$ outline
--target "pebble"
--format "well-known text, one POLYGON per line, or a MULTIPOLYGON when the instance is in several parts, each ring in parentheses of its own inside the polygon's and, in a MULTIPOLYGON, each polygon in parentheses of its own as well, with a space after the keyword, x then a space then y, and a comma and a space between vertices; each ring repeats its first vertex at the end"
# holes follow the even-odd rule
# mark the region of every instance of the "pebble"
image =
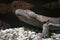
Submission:
POLYGON ((0 40, 40 40, 41 39, 39 35, 41 33, 37 33, 33 31, 33 32, 29 30, 30 31, 25 31, 24 27, 19 27, 21 28, 11 28, 3 30, 0 30, 0 40))
POLYGON ((60 40, 60 34, 56 34, 54 33, 52 37, 54 40, 60 40))

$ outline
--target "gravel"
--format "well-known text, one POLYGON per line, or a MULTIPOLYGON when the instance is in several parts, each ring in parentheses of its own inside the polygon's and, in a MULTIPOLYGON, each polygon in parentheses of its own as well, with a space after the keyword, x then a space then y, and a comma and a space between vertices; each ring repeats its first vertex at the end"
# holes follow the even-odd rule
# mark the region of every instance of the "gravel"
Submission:
MULTIPOLYGON (((30 31, 30 30, 25 30, 25 28, 24 27, 20 27, 20 28, 9 28, 10 29, 0 30, 0 40, 41 40, 41 39, 44 40, 44 39, 41 38, 40 35, 41 33, 37 33, 33 31, 30 31)), ((50 38, 47 39, 52 40, 50 38)), ((46 39, 45 40, 46 40, 46 39)))

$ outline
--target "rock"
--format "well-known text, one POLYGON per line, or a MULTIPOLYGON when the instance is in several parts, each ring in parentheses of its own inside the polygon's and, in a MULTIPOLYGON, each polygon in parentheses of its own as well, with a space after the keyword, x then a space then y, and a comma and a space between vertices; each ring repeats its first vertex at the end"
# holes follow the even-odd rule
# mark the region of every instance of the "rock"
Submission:
POLYGON ((36 40, 37 38, 37 33, 35 32, 30 31, 26 31, 25 32, 24 27, 20 27, 22 28, 15 28, 11 29, 13 28, 2 30, 0 32, 0 40, 2 37, 2 40, 34 40, 32 39, 36 40))
POLYGON ((54 35, 51 37, 55 40, 60 40, 60 34, 55 34, 54 32, 54 35))
POLYGON ((42 38, 41 35, 43 33, 37 33, 33 31, 27 30, 26 31, 24 27, 19 27, 21 28, 11 28, 3 30, 0 31, 0 39, 3 40, 51 40, 51 38, 42 38))

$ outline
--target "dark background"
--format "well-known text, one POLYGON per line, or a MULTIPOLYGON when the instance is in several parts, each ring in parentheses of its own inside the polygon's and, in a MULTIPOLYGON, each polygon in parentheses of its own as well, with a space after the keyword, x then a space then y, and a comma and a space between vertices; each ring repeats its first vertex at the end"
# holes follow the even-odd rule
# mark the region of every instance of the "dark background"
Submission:
MULTIPOLYGON (((47 3, 55 2, 59 3, 59 0, 23 0, 23 1, 31 3, 35 5, 35 7, 31 9, 33 11, 37 13, 38 14, 39 14, 51 17, 60 17, 59 13, 60 15, 60 10, 59 12, 60 8, 60 7, 58 8, 59 7, 55 8, 51 9, 51 8, 48 9, 41 6, 47 3)), ((16 1, 14 0, 0 0, 0 3, 4 3, 8 4, 12 2, 12 1, 16 1)), ((17 1, 19 0, 15 0, 17 1)))

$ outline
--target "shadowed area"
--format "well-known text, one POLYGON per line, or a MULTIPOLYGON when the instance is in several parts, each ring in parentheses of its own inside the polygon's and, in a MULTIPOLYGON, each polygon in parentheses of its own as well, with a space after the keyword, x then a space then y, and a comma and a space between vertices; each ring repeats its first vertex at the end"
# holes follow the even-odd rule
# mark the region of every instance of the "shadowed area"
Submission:
MULTIPOLYGON (((38 14, 39 14, 51 17, 60 17, 59 13, 60 13, 59 9, 60 11, 60 5, 59 0, 22 0, 23 1, 34 4, 35 6, 35 7, 31 9, 33 11, 37 13, 38 14)), ((11 2, 15 0, 9 0, 10 1, 6 0, 0 0, 0 3, 4 3, 8 4, 9 3, 13 3, 11 2)), ((19 0, 16 0, 17 1, 19 0)), ((20 1, 21 1, 21 0, 20 0, 20 1)))

